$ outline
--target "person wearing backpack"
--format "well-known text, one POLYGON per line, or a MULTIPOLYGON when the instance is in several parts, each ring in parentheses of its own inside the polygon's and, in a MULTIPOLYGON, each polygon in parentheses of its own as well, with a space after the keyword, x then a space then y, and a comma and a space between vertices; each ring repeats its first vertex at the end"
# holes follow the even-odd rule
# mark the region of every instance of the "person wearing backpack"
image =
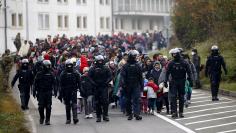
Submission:
POLYGON ((34 79, 33 73, 29 68, 29 63, 28 59, 23 59, 21 63, 22 63, 21 68, 18 70, 11 83, 12 89, 14 85, 17 80, 18 79, 19 79, 19 83, 18 87, 20 92, 21 106, 22 110, 25 110, 29 109, 28 105, 30 97, 30 89, 33 83, 33 79, 34 79))

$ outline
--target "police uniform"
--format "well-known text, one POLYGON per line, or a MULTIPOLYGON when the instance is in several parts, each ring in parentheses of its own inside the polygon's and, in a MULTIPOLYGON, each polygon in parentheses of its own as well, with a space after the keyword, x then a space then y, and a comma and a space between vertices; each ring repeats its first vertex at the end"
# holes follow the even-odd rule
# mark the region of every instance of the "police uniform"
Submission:
POLYGON ((23 110, 28 109, 28 104, 30 97, 30 89, 33 83, 33 73, 30 69, 29 71, 29 63, 28 59, 23 59, 22 61, 22 65, 20 70, 18 70, 11 83, 12 87, 14 86, 14 85, 18 78, 19 79, 19 83, 18 87, 20 92, 21 106, 21 107, 23 110))
POLYGON ((70 124, 71 122, 71 109, 73 114, 73 120, 75 125, 78 121, 77 110, 77 92, 79 88, 80 90, 80 74, 76 71, 73 68, 73 62, 69 59, 65 62, 66 66, 66 69, 61 73, 60 78, 60 84, 61 88, 60 92, 60 96, 64 101, 66 108, 66 115, 67 119, 66 124, 70 124))
POLYGON ((191 71, 189 67, 188 63, 183 60, 180 55, 179 50, 175 49, 173 50, 171 50, 170 53, 174 58, 174 60, 173 60, 168 64, 166 72, 166 78, 165 85, 167 88, 167 81, 169 80, 169 76, 171 76, 171 80, 169 81, 170 87, 169 86, 169 91, 171 102, 171 106, 172 118, 176 118, 178 117, 177 110, 177 96, 179 100, 179 115, 180 117, 184 117, 183 114, 184 101, 185 89, 186 73, 190 84, 190 86, 192 86, 191 71))
POLYGON ((137 57, 138 53, 136 50, 131 50, 129 53, 127 64, 124 65, 121 71, 121 85, 125 96, 127 100, 126 101, 126 109, 128 117, 128 120, 132 120, 133 118, 133 114, 136 119, 137 120, 141 120, 142 118, 140 115, 140 107, 141 95, 140 95, 143 89, 143 85, 144 85, 143 81, 142 69, 140 65, 141 64, 138 64, 136 60, 136 55, 137 57), (133 109, 132 108, 133 105, 133 109), (133 112, 131 111, 133 110, 133 112))
POLYGON ((43 124, 45 116, 44 115, 44 109, 46 109, 46 118, 45 123, 46 125, 50 125, 51 108, 52 102, 52 100, 53 90, 55 95, 56 95, 55 90, 56 90, 55 83, 55 76, 52 74, 51 69, 51 64, 49 60, 44 60, 43 63, 43 67, 44 67, 42 71, 38 72, 35 78, 34 85, 34 89, 33 96, 38 98, 38 109, 40 117, 40 124, 43 124))
POLYGON ((221 79, 221 72, 222 74, 221 68, 223 67, 225 73, 227 76, 227 72, 226 65, 224 59, 221 55, 219 55, 218 51, 218 47, 216 46, 212 46, 212 54, 207 58, 206 65, 205 73, 206 77, 210 77, 211 86, 212 100, 213 101, 218 101, 218 95, 219 87, 221 79))
POLYGON ((108 114, 108 107, 109 103, 108 92, 108 87, 109 83, 112 79, 112 75, 110 69, 104 65, 104 60, 103 56, 99 55, 98 55, 95 60, 96 60, 95 66, 93 67, 89 70, 88 75, 91 80, 91 81, 95 87, 94 91, 95 99, 96 112, 97 118, 97 122, 101 122, 101 115, 103 115, 103 120, 105 121, 109 121, 108 114))

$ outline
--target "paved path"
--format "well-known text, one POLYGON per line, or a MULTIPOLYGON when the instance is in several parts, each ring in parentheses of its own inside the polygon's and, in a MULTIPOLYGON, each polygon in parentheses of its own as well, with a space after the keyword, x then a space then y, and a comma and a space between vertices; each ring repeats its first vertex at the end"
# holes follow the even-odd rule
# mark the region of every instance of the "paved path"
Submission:
MULTIPOLYGON (((171 119, 170 115, 165 115, 165 110, 160 114, 155 113, 154 116, 147 115, 143 115, 143 121, 138 121, 134 120, 129 122, 126 117, 119 111, 115 109, 109 109, 110 122, 106 123, 107 122, 96 123, 94 118, 89 120, 85 119, 83 114, 79 114, 80 123, 76 125, 73 124, 69 125, 64 124, 66 119, 64 105, 60 103, 58 99, 53 98, 52 113, 51 121, 52 125, 48 126, 40 125, 39 122, 39 117, 37 109, 37 101, 31 97, 30 106, 30 110, 25 112, 32 126, 32 132, 35 133, 158 133, 185 133, 183 132, 192 133, 231 133, 236 132, 236 99, 234 98, 224 96, 220 96, 220 101, 214 102, 211 101, 211 97, 209 92, 200 90, 194 90, 193 92, 191 105, 187 108, 185 108, 185 118, 175 120, 171 119)), ((16 86, 13 94, 19 102, 19 92, 16 86)))

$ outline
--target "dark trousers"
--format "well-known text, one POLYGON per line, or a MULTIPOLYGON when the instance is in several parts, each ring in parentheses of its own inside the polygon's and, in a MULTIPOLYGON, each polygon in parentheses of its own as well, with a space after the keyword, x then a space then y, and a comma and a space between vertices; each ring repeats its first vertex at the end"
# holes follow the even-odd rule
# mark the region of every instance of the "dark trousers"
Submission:
POLYGON ((28 85, 18 85, 18 86, 20 92, 21 106, 21 107, 25 108, 29 106, 28 105, 30 97, 30 86, 28 85))
POLYGON ((108 116, 108 107, 109 103, 108 92, 108 87, 104 87, 105 86, 101 87, 96 87, 95 94, 95 105, 97 118, 101 118, 101 115, 106 116, 108 116))
POLYGON ((170 83, 170 90, 169 90, 171 102, 171 112, 177 114, 177 96, 179 100, 179 113, 183 113, 184 102, 185 88, 185 79, 176 79, 178 80, 173 79, 170 83))
POLYGON ((163 97, 162 96, 158 96, 156 100, 157 113, 158 112, 160 112, 163 106, 163 97))
POLYGON ((212 97, 218 97, 219 88, 220 84, 221 76, 220 74, 212 74, 210 75, 211 89, 212 97))
POLYGON ((200 75, 200 70, 197 70, 197 79, 195 81, 195 87, 197 88, 201 88, 200 76, 199 73, 200 75))
POLYGON ((156 98, 149 98, 148 101, 148 106, 149 110, 153 110, 154 112, 154 109, 156 98))
POLYGON ((165 104, 166 108, 166 111, 169 112, 169 101, 168 92, 167 92, 163 94, 163 100, 165 104))
POLYGON ((51 112, 52 98, 52 92, 39 92, 38 97, 38 108, 39 114, 41 119, 44 119, 45 118, 44 111, 46 108, 46 121, 50 121, 51 112))
POLYGON ((71 120, 71 112, 72 110, 73 118, 74 120, 78 119, 77 112, 77 92, 75 91, 69 91, 65 92, 65 97, 64 97, 66 112, 66 116, 67 120, 71 120))
POLYGON ((126 89, 125 89, 126 105, 126 111, 128 115, 131 115, 132 114, 132 110, 135 115, 140 115, 140 111, 141 95, 140 96, 141 92, 139 88, 128 88, 126 89))

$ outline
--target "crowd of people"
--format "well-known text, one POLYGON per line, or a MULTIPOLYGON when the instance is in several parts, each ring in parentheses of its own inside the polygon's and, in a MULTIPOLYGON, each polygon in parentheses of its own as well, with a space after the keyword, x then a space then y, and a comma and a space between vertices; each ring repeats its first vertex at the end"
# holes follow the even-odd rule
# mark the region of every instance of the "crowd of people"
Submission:
MULTIPOLYGON (((23 110, 29 109, 28 104, 30 97, 30 91, 32 91, 33 95, 38 101, 38 109, 40 117, 40 124, 50 125, 50 121, 52 100, 53 95, 66 105, 66 124, 71 124, 71 111, 74 125, 79 121, 77 113, 83 111, 83 105, 86 119, 93 118, 93 112, 96 111, 96 122, 109 121, 108 112, 109 103, 114 108, 120 107, 121 112, 127 115, 128 120, 136 119, 137 120, 142 120, 141 113, 154 114, 154 109, 158 113, 163 112, 163 105, 165 105, 167 114, 172 114, 172 118, 184 117, 183 113, 184 105, 188 107, 190 103, 193 84, 198 88, 202 86, 198 77, 201 70, 200 59, 195 48, 192 51, 192 61, 189 55, 184 53, 182 48, 171 49, 170 52, 172 59, 160 53, 154 54, 151 59, 145 52, 150 38, 146 34, 138 35, 137 34, 129 35, 121 34, 111 36, 105 35, 99 35, 96 37, 83 35, 72 38, 68 38, 64 35, 60 37, 59 35, 53 37, 49 36, 44 40, 36 39, 35 43, 25 41, 23 45, 29 45, 19 49, 16 59, 18 68, 16 74, 11 82, 12 88, 19 78, 19 83, 18 87, 20 91, 21 105, 23 110), (179 113, 177 110, 177 100, 179 100, 179 113), (43 113, 46 108, 46 115, 43 113)), ((208 62, 206 75, 212 71, 211 65, 216 60, 213 55, 212 61, 208 62)), ((220 66, 217 70, 221 69, 221 64, 226 69, 222 56, 218 54, 220 61, 220 66)), ((211 100, 218 100, 217 95, 214 91, 214 98, 211 100)), ((213 47, 212 51, 218 51, 218 48, 213 47)), ((218 87, 213 85, 215 91, 218 87)))

